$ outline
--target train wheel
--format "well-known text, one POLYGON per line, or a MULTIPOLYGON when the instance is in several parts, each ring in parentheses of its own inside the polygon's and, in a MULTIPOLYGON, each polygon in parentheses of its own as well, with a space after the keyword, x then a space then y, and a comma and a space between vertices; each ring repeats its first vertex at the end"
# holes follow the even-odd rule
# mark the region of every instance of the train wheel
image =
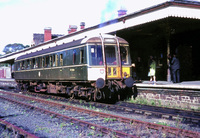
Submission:
POLYGON ((93 99, 93 95, 91 90, 90 89, 87 93, 86 99, 87 101, 91 101, 93 99))
POLYGON ((38 92, 37 93, 41 91, 37 89, 37 86, 34 86, 34 92, 38 92))
POLYGON ((103 92, 99 89, 97 87, 94 92, 94 101, 98 101, 102 100, 103 96, 103 92))
POLYGON ((75 96, 73 92, 70 96, 70 98, 71 100, 75 98, 75 96))
POLYGON ((23 90, 23 92, 27 92, 28 88, 27 84, 23 84, 22 88, 23 90))
POLYGON ((75 97, 74 91, 72 90, 71 89, 70 93, 69 97, 70 95, 70 99, 74 99, 75 97))
POLYGON ((102 95, 103 95, 101 91, 102 90, 98 90, 96 91, 96 95, 95 95, 97 100, 101 100, 102 99, 102 95))
POLYGON ((17 86, 17 91, 22 91, 22 84, 18 83, 17 86))

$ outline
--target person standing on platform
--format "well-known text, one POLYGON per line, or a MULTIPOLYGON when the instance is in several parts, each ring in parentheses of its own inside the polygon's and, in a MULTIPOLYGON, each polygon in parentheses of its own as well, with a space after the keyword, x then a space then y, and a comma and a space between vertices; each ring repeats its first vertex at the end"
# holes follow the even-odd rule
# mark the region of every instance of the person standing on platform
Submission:
POLYGON ((153 82, 153 84, 156 84, 156 63, 154 59, 153 60, 153 56, 150 56, 149 65, 149 70, 148 75, 150 78, 150 82, 154 81, 153 82))
POLYGON ((174 54, 171 62, 171 67, 173 79, 173 83, 180 83, 180 64, 179 60, 176 56, 176 54, 174 54))
POLYGON ((169 63, 168 61, 169 65, 168 63, 168 68, 170 72, 170 76, 172 76, 170 78, 173 83, 173 77, 172 73, 171 64, 172 58, 170 53, 168 56, 169 63))

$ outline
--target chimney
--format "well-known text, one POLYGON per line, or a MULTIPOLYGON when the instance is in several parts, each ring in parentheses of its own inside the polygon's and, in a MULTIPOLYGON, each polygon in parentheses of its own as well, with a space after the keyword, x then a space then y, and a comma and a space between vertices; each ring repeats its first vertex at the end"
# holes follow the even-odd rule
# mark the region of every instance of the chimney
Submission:
POLYGON ((77 26, 75 25, 69 25, 68 34, 72 33, 77 31, 77 26))
POLYGON ((119 11, 118 9, 118 17, 125 15, 126 15, 127 10, 125 8, 121 7, 119 11))
POLYGON ((80 29, 85 29, 85 22, 81 22, 80 25, 80 29))
POLYGON ((44 42, 48 41, 52 39, 51 28, 52 27, 46 27, 44 30, 44 42))

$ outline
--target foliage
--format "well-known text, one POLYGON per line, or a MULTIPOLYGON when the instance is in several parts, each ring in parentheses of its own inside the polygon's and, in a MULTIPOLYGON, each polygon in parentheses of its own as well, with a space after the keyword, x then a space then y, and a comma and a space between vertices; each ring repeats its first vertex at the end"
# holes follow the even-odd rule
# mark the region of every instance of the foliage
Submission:
POLYGON ((30 46, 28 45, 24 46, 23 44, 15 43, 14 44, 10 44, 6 45, 3 51, 6 55, 7 54, 15 52, 26 48, 30 46))

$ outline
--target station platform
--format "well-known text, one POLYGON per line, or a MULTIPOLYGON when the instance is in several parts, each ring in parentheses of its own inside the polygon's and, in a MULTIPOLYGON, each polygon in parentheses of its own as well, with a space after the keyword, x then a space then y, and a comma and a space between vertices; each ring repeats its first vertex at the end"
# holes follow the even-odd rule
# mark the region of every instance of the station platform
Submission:
POLYGON ((175 83, 164 81, 157 81, 154 85, 152 82, 148 81, 143 81, 140 83, 134 83, 134 85, 137 85, 135 86, 142 88, 140 87, 145 88, 158 88, 163 89, 161 88, 170 89, 176 89, 191 90, 195 90, 200 91, 200 81, 184 81, 179 83, 175 83))
MULTIPOLYGON (((133 84, 135 85, 139 88, 158 88, 163 89, 161 88, 166 89, 176 89, 191 90, 195 90, 200 91, 200 81, 184 81, 179 83, 175 83, 164 81, 158 81, 154 84, 148 81, 142 81, 141 83, 137 83, 137 82, 133 84)), ((13 82, 16 80, 12 79, 0 79, 0 82, 13 82)))
POLYGON ((15 80, 14 79, 6 78, 0 78, 0 81, 3 82, 10 82, 8 81, 14 82, 15 80))

